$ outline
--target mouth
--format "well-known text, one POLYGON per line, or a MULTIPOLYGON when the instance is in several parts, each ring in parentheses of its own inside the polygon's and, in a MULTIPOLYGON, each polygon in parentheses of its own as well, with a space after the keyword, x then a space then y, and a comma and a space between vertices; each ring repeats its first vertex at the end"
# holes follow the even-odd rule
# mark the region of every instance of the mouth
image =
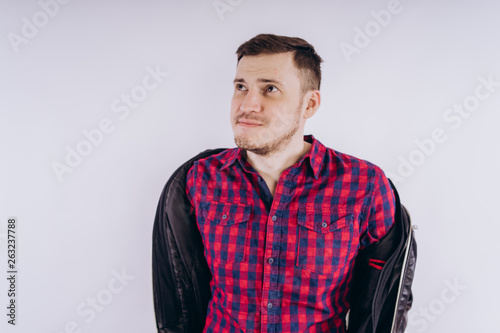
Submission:
POLYGON ((246 127, 254 127, 261 126, 262 124, 250 122, 248 121, 243 120, 238 122, 238 125, 246 127))

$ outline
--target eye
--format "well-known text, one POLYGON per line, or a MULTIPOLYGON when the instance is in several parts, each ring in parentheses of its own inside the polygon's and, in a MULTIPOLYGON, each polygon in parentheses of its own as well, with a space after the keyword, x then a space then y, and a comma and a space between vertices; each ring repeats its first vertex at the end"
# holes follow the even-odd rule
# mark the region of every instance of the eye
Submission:
POLYGON ((272 85, 266 87, 266 92, 270 92, 268 93, 278 91, 278 89, 274 86, 270 86, 272 85), (271 90, 274 89, 276 90, 271 90))
POLYGON ((246 90, 246 88, 241 84, 236 84, 236 89, 239 90, 246 90))

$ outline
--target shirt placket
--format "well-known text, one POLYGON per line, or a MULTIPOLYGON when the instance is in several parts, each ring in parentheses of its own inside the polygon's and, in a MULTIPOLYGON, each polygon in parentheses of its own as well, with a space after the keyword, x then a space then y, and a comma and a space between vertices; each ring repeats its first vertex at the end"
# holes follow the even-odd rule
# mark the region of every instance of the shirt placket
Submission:
POLYGON ((264 253, 264 262, 263 285, 261 305, 262 310, 261 325, 261 332, 277 332, 282 331, 277 327, 280 321, 282 309, 280 290, 280 273, 284 275, 284 266, 280 272, 279 265, 282 255, 284 261, 286 258, 286 253, 281 253, 281 246, 283 234, 283 208, 288 206, 288 202, 282 202, 283 197, 290 198, 289 187, 283 184, 292 180, 294 174, 286 173, 281 176, 277 184, 274 200, 267 185, 263 179, 259 176, 259 185, 263 193, 265 193, 263 200, 270 200, 271 202, 267 206, 271 206, 267 219, 266 230, 266 247, 264 253))

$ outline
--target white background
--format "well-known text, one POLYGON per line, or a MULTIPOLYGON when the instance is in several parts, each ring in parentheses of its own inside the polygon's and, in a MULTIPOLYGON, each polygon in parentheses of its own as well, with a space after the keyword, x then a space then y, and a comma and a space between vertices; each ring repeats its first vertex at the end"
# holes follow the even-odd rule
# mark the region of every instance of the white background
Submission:
POLYGON ((270 33, 301 37, 311 43, 323 59, 322 102, 317 114, 306 123, 305 135, 311 133, 326 146, 370 161, 380 166, 395 183, 415 225, 419 250, 408 332, 493 332, 500 326, 497 256, 498 252, 500 164, 499 152, 500 62, 500 4, 495 1, 436 1, 424 0, 378 1, 278 1, 220 0, 229 7, 218 11, 212 1, 74 1, 56 6, 52 0, 44 0, 51 15, 45 14, 39 1, 1 1, 0 10, 0 145, 1 149, 0 246, 0 310, 1 332, 155 332, 152 292, 151 263, 152 226, 159 196, 169 176, 181 164, 204 149, 235 146, 229 119, 237 46, 259 33, 270 33), (7 217, 18 217, 18 236, 17 326, 7 325, 7 217), (113 127, 74 168, 58 177, 52 165, 66 163, 69 148, 74 150, 86 140, 84 132, 97 129, 103 120, 113 127), (115 112, 122 94, 138 93, 148 69, 168 73, 129 113, 115 112), (466 101, 475 107, 460 123, 443 118, 451 107, 466 101), (415 143, 427 141, 438 127, 445 141, 426 145, 427 154, 415 143), (480 77, 497 83, 489 88, 477 88, 487 97, 474 106, 476 88, 481 84, 480 77), (390 14, 381 25, 375 18, 381 11, 390 14), (123 283, 116 279, 116 273, 128 276, 123 283), (91 310, 92 299, 97 299, 97 310, 91 310), (356 53, 341 51, 347 47, 356 48, 356 53))

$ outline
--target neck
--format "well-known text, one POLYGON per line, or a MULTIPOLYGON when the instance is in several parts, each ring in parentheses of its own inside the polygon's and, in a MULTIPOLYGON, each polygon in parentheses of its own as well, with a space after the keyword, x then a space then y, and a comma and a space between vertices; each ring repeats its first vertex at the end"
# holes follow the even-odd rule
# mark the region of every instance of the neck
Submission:
POLYGON ((279 151, 276 151, 271 154, 263 156, 245 150, 245 157, 250 164, 263 176, 267 176, 278 179, 281 174, 284 170, 298 162, 304 155, 308 153, 311 147, 311 143, 304 141, 302 136, 300 141, 296 140, 296 142, 291 141, 285 148, 279 151))

